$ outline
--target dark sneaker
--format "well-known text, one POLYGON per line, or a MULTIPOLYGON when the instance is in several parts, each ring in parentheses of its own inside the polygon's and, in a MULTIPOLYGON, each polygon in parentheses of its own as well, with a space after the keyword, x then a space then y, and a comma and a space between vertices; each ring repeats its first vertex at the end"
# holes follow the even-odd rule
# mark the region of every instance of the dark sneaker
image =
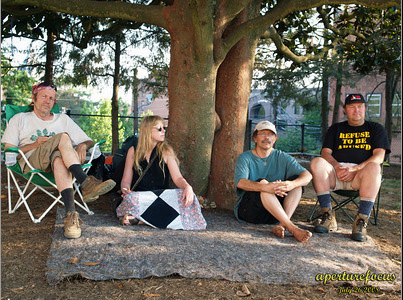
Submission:
POLYGON ((64 236, 67 238, 73 239, 78 238, 81 236, 81 229, 79 221, 79 216, 77 212, 73 212, 69 211, 68 210, 67 215, 64 219, 64 236))
POLYGON ((366 230, 368 220, 368 216, 362 214, 358 214, 355 218, 353 225, 352 233, 351 238, 356 241, 363 242, 367 240, 367 228, 366 230))
POLYGON ((329 209, 322 209, 322 214, 321 216, 316 223, 315 227, 314 228, 314 232, 321 233, 326 233, 334 231, 338 230, 337 229, 337 223, 334 211, 329 209))
POLYGON ((105 194, 110 191, 115 187, 116 183, 111 179, 107 180, 103 182, 93 176, 88 176, 85 180, 81 185, 82 193, 84 202, 88 203, 96 200, 98 195, 99 196, 105 194))

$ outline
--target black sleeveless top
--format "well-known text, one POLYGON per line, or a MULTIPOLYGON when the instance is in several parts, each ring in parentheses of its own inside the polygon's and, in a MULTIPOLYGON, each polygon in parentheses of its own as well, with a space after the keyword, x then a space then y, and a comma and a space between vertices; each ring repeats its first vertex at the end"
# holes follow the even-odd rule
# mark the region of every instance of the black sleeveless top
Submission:
MULTIPOLYGON (((139 183, 134 189, 134 191, 146 191, 162 189, 168 189, 170 182, 170 175, 169 170, 165 162, 163 160, 162 165, 163 169, 159 166, 160 156, 156 152, 156 146, 151 153, 150 160, 154 155, 158 155, 157 156, 152 163, 151 167, 148 170, 139 183)), ((133 168, 133 172, 132 187, 139 177, 138 171, 133 168)), ((143 171, 145 170, 148 164, 147 160, 145 159, 139 163, 143 171)))

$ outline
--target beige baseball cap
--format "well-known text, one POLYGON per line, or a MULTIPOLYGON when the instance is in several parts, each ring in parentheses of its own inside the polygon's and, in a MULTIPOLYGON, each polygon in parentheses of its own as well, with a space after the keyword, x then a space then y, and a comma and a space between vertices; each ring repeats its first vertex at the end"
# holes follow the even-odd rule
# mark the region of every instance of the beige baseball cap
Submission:
POLYGON ((277 132, 274 124, 268 121, 260 121, 255 127, 253 133, 255 133, 255 131, 267 130, 271 130, 273 132, 277 135, 277 132))

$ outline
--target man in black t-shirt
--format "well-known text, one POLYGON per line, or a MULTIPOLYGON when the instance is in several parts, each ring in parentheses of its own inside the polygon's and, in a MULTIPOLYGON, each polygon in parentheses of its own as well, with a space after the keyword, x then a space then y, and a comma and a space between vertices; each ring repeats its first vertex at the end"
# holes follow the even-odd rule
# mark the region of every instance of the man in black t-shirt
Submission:
POLYGON ((313 183, 321 208, 321 216, 317 221, 314 231, 320 233, 326 233, 338 229, 334 211, 332 211, 330 191, 337 190, 359 190, 360 199, 358 212, 354 222, 351 238, 357 241, 366 241, 366 228, 369 216, 381 184, 381 165, 384 160, 385 154, 390 153, 390 147, 384 127, 376 122, 365 121, 366 102, 362 94, 350 94, 345 98, 344 112, 348 120, 332 125, 328 130, 322 147, 321 156, 312 160, 311 169, 313 176, 313 183))

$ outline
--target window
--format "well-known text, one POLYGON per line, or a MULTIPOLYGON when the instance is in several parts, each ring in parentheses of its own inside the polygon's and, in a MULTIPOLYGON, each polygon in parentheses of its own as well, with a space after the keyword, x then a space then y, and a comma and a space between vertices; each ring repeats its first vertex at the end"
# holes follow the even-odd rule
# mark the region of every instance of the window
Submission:
POLYGON ((303 114, 303 110, 302 106, 299 105, 295 103, 294 106, 294 114, 297 115, 301 115, 303 114))
POLYGON ((264 119, 265 117, 265 111, 264 107, 260 104, 253 106, 251 110, 251 115, 253 119, 264 119))
POLYGON ((381 94, 367 94, 367 99, 368 107, 367 112, 368 110, 368 115, 374 117, 379 117, 381 114, 381 94))
POLYGON ((397 93, 396 92, 393 100, 392 109, 392 116, 395 117, 400 117, 401 115, 401 98, 399 94, 397 93))

